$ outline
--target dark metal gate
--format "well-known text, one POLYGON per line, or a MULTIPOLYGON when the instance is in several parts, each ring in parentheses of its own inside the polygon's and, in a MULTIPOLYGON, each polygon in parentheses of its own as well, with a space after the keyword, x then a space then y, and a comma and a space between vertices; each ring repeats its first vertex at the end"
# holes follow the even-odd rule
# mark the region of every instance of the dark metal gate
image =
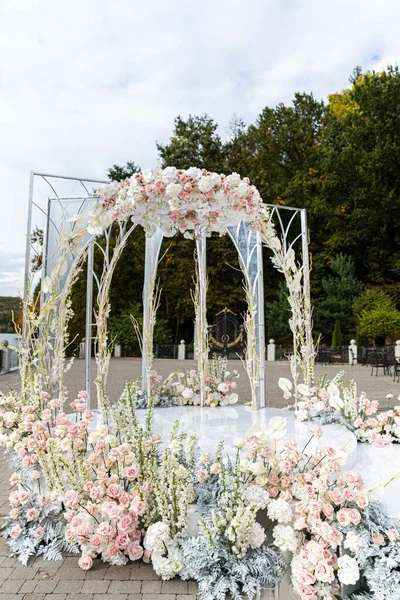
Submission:
POLYGON ((225 356, 229 356, 232 352, 234 356, 243 354, 243 342, 244 338, 243 333, 243 327, 237 315, 227 308, 225 308, 216 315, 210 333, 210 342, 217 352, 217 353, 221 353, 225 356))

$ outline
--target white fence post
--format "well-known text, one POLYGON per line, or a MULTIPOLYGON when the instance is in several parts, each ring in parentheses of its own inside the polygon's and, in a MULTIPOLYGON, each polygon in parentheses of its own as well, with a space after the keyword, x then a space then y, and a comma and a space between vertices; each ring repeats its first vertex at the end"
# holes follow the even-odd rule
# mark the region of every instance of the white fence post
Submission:
POLYGON ((398 340, 396 341, 395 350, 395 358, 400 361, 400 340, 398 340))
POLYGON ((2 359, 3 357, 2 364, 2 372, 5 373, 9 373, 11 368, 11 350, 8 346, 9 342, 5 339, 2 343, 2 359))
POLYGON ((186 357, 186 353, 185 340, 181 340, 179 345, 178 348, 178 360, 185 360, 186 357))
POLYGON ((121 344, 116 344, 114 350, 114 357, 117 358, 121 358, 122 354, 122 348, 121 344))
POLYGON ((357 349, 356 340, 352 339, 348 348, 349 350, 348 361, 350 365, 358 364, 357 363, 357 349))
POLYGON ((274 339, 270 339, 267 348, 267 361, 275 361, 275 354, 276 350, 275 341, 274 339))

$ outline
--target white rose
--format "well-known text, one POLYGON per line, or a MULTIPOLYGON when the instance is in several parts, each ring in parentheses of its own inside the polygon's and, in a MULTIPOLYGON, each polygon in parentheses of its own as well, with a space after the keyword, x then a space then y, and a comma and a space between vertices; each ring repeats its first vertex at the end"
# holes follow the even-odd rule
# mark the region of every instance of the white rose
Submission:
POLYGON ((222 393, 225 393, 229 391, 229 387, 228 386, 225 382, 221 382, 218 386, 218 391, 222 393))
POLYGON ((241 179, 240 175, 235 172, 226 177, 226 181, 232 186, 236 186, 240 184, 241 180, 241 179))
POLYGON ((238 394, 236 393, 231 393, 229 396, 229 404, 234 404, 238 402, 238 394))
POLYGON ((194 393, 192 389, 190 388, 185 388, 182 392, 182 394, 183 398, 188 399, 192 398, 194 393))

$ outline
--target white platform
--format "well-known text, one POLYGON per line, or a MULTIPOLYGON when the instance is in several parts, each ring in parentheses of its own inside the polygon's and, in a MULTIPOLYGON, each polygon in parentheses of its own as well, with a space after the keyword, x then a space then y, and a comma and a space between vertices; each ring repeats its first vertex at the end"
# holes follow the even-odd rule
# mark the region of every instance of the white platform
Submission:
MULTIPOLYGON (((155 409, 154 430, 167 440, 173 423, 178 418, 180 422, 180 431, 190 434, 194 433, 198 435, 198 442, 201 449, 208 452, 215 452, 220 441, 224 441, 225 452, 231 457, 235 456, 236 450, 233 444, 236 437, 244 437, 251 426, 265 426, 271 418, 279 416, 286 419, 288 431, 286 437, 288 439, 296 439, 301 450, 306 445, 310 438, 310 423, 300 423, 294 419, 294 412, 272 408, 267 408, 254 411, 243 405, 235 405, 235 406, 212 408, 193 406, 181 406, 155 409)), ((357 455, 357 439, 351 432, 341 425, 323 425, 324 435, 320 440, 314 438, 305 451, 307 455, 317 447, 327 447, 344 448, 348 456, 347 468, 352 468, 356 461, 357 455)), ((139 420, 145 420, 145 411, 138 411, 139 420)))

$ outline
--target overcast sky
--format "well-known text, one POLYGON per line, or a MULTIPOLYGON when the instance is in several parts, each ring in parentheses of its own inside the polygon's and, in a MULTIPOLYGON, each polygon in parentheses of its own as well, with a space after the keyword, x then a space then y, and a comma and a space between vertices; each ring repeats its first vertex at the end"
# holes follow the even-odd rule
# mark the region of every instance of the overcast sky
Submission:
POLYGON ((15 295, 22 290, 22 283, 29 176, 30 170, 102 179, 110 165, 133 160, 145 168, 155 168, 158 163, 155 141, 168 141, 175 116, 207 113, 220 123, 222 137, 234 112, 250 124, 265 106, 290 101, 296 91, 313 92, 318 99, 348 86, 348 76, 357 64, 365 70, 398 63, 400 54, 400 3, 396 0, 317 0, 140 0, 15 0, 1 3, 0 23, 0 295, 15 295))

